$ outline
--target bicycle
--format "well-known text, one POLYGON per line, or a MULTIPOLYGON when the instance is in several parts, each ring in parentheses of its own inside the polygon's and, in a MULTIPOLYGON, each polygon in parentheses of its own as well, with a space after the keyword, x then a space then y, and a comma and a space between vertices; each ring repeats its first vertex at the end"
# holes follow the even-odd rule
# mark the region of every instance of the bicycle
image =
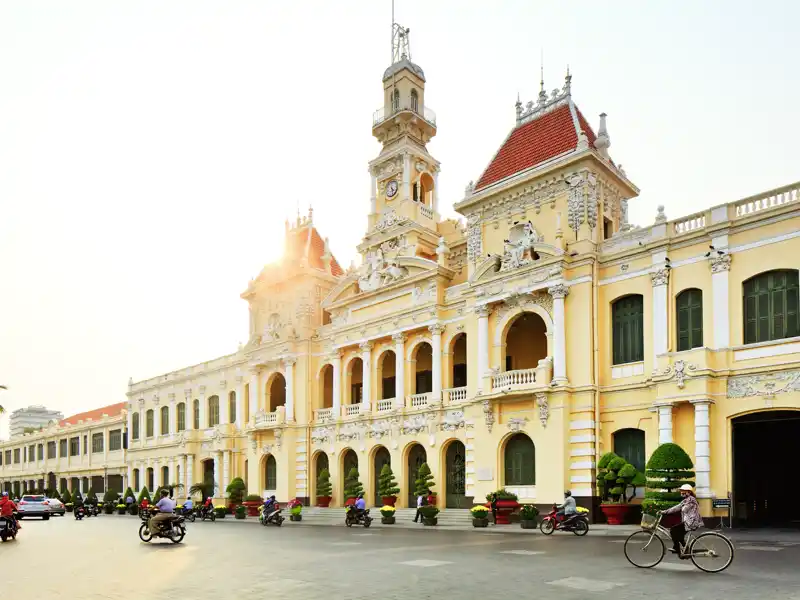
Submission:
MULTIPOLYGON (((726 569, 732 563, 734 556, 734 546, 729 538, 715 531, 709 531, 696 536, 688 532, 681 558, 689 558, 696 567, 705 572, 712 573, 718 573, 726 569)), ((657 517, 643 513, 641 524, 643 530, 632 533, 626 540, 624 546, 624 552, 628 561, 635 566, 641 568, 653 568, 661 562, 665 554, 665 544, 659 533, 671 540, 670 531, 661 526, 662 514, 657 517)))

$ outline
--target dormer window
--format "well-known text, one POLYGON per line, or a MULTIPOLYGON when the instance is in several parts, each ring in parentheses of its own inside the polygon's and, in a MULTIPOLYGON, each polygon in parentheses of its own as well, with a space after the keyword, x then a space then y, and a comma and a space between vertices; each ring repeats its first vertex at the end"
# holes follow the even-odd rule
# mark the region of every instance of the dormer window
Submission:
POLYGON ((412 88, 411 95, 411 110, 415 112, 419 112, 418 109, 418 95, 416 90, 412 88))

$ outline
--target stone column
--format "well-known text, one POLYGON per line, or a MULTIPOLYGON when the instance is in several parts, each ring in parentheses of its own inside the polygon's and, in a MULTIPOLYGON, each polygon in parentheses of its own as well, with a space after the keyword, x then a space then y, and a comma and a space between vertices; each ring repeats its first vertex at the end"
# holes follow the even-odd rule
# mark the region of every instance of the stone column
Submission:
POLYGON ((143 397, 138 400, 139 408, 139 440, 141 445, 144 446, 144 440, 146 436, 146 432, 145 413, 144 409, 145 401, 143 397))
POLYGON ((241 376, 237 376, 236 381, 237 385, 236 390, 236 414, 235 425, 237 429, 242 429, 244 421, 243 419, 244 415, 244 406, 243 402, 244 396, 244 378, 241 376))
POLYGON ((565 299, 569 292, 569 288, 563 284, 557 284, 548 289, 548 293, 553 297, 553 313, 554 329, 553 344, 554 348, 553 367, 553 382, 557 384, 563 384, 567 382, 566 359, 566 331, 565 308, 565 299))
POLYGON ((333 371, 333 383, 332 406, 332 412, 333 418, 337 419, 341 417, 341 353, 337 351, 331 356, 331 360, 333 371))
POLYGON ((286 391, 285 418, 287 422, 294 422, 294 406, 295 402, 294 393, 294 365, 297 363, 295 358, 292 357, 284 359, 286 391))
POLYGON ((168 395, 169 403, 169 425, 168 434, 170 437, 177 432, 177 405, 175 392, 168 395))
POLYGON ((696 490, 697 496, 701 498, 711 498, 710 481, 710 406, 713 403, 709 400, 692 401, 695 411, 695 456, 696 490))
POLYGON ((668 337, 668 311, 667 290, 670 270, 666 268, 662 268, 655 272, 651 273, 651 280, 653 288, 653 361, 652 370, 655 371, 658 367, 658 361, 657 356, 667 353, 668 337))
POLYGON ((364 342, 359 347, 362 354, 362 403, 361 412, 369 412, 371 404, 371 351, 373 346, 371 342, 364 342))
POLYGON ((134 402, 128 402, 127 407, 127 436, 128 446, 130 449, 132 438, 133 428, 133 424, 134 402))
POLYGON ((659 417, 658 421, 659 433, 659 444, 672 443, 673 439, 672 405, 670 404, 658 406, 658 413, 659 417))
POLYGON ((489 369, 489 332, 488 319, 490 311, 488 305, 482 305, 475 308, 475 313, 478 318, 478 358, 477 362, 478 368, 478 390, 483 391, 484 383, 484 378, 488 375, 489 369))
POLYGON ((433 173, 434 186, 433 190, 432 207, 435 214, 438 214, 438 176, 439 172, 438 170, 433 173))
POLYGON ((193 454, 189 453, 186 457, 187 463, 185 471, 185 488, 188 496, 188 489, 193 485, 194 467, 194 458, 193 454))
POLYGON ((395 371, 395 383, 396 387, 395 394, 395 408, 402 409, 405 405, 405 353, 404 346, 406 339, 405 333, 396 333, 391 337, 395 343, 395 354, 396 358, 395 371))
POLYGON ((731 254, 718 255, 710 257, 712 288, 712 296, 713 340, 709 347, 716 349, 726 348, 730 346, 729 291, 729 274, 731 262, 731 254))
POLYGON ((229 400, 227 394, 227 381, 225 380, 220 381, 219 410, 219 424, 228 424, 230 420, 229 413, 229 400))
POLYGON ((157 444, 159 436, 160 435, 161 421, 160 415, 161 415, 159 395, 155 395, 153 401, 154 423, 153 437, 157 444))
POLYGON ((411 193, 411 187, 410 183, 411 173, 411 154, 407 152, 403 154, 403 174, 402 187, 402 200, 405 201, 409 200, 411 193))
POLYGON ((189 431, 193 430, 193 402, 190 388, 184 389, 185 401, 185 410, 184 414, 185 420, 185 430, 189 431))
POLYGON ((371 177, 370 178, 371 185, 370 190, 370 213, 373 214, 377 212, 377 178, 374 172, 373 173, 371 169, 370 173, 371 177))
POLYGON ((199 388, 199 429, 203 430, 207 428, 206 405, 206 386, 202 385, 199 388))
POLYGON ((251 422, 254 420, 256 412, 258 411, 259 397, 259 372, 257 367, 253 367, 250 369, 249 400, 249 417, 251 422))
POLYGON ((134 465, 130 462, 127 467, 127 486, 123 484, 123 494, 127 487, 131 487, 133 490, 133 471, 134 465))
POLYGON ((227 498, 227 494, 226 490, 230 482, 231 454, 230 449, 223 452, 223 466, 222 489, 223 495, 227 498))
POLYGON ((445 327, 439 324, 436 324, 429 327, 432 337, 432 403, 440 403, 442 398, 442 341, 441 337, 445 327))
POLYGON ((169 469, 167 485, 169 485, 174 482, 177 483, 175 468, 175 457, 170 457, 168 465, 168 469, 169 469))
POLYGON ((219 497, 224 494, 224 490, 220 489, 221 477, 220 469, 221 465, 221 451, 215 451, 213 460, 214 464, 214 473, 215 497, 219 497))

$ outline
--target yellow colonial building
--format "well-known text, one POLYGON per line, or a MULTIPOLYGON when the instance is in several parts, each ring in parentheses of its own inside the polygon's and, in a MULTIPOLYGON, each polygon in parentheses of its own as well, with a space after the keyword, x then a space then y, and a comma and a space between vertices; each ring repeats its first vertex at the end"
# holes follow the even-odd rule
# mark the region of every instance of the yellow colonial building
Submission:
POLYGON ((382 77, 383 106, 374 114, 372 132, 383 148, 369 164, 372 194, 363 202, 368 224, 360 246, 361 265, 343 271, 309 215, 287 226, 284 260, 264 268, 242 295, 250 311, 249 343, 235 354, 128 385, 128 477, 135 488, 213 480, 221 497, 231 477, 245 477, 250 492, 315 500, 318 473, 330 469, 335 507, 343 503, 343 478, 355 466, 370 500, 377 502, 377 472, 390 462, 401 487, 399 506, 410 504, 414 475, 424 461, 431 467, 442 507, 465 507, 504 486, 523 501, 548 506, 570 489, 581 503, 596 510, 595 469, 599 456, 613 449, 640 468, 660 442, 678 442, 695 460, 698 492, 705 515, 714 516, 711 499, 732 497, 735 516, 765 522, 789 514, 784 506, 800 489, 777 465, 800 450, 800 334, 798 327, 798 268, 800 264, 800 183, 669 220, 661 206, 652 224, 639 227, 628 223, 628 205, 640 191, 612 156, 604 114, 595 132, 574 101, 568 74, 562 87, 516 107, 515 124, 485 170, 454 207, 464 220, 442 219, 438 186, 439 164, 426 147, 437 131, 436 118, 425 102, 426 74, 411 60, 406 30, 397 28, 394 61, 382 77))

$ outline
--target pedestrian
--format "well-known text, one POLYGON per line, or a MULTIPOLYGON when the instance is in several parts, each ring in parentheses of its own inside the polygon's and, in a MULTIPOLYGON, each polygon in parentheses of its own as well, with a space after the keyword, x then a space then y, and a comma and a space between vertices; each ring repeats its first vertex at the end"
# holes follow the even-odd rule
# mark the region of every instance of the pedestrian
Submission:
POLYGON ((426 505, 434 506, 436 503, 436 498, 432 491, 431 490, 427 490, 426 503, 426 505))
POLYGON ((130 494, 126 499, 126 505, 130 506, 132 504, 136 501, 134 499, 130 494))
POLYGON ((425 497, 421 492, 417 497, 417 508, 414 520, 415 524, 420 521, 422 517, 421 511, 421 507, 424 506, 425 501, 425 497))
POLYGON ((490 495, 490 503, 493 520, 493 525, 497 525, 497 505, 498 497, 496 491, 490 495))

